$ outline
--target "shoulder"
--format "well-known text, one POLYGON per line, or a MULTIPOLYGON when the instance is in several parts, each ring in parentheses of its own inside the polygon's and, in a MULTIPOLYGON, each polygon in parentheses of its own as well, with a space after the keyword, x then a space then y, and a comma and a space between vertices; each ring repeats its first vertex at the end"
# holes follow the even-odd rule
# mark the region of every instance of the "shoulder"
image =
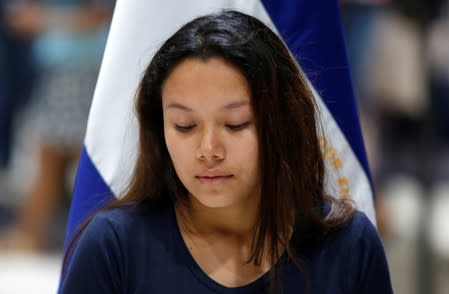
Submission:
POLYGON ((375 226, 363 212, 357 211, 352 219, 340 228, 329 234, 327 242, 325 246, 339 256, 342 264, 345 264, 347 270, 346 274, 350 274, 356 283, 353 286, 357 289, 358 293, 392 293, 391 284, 388 265, 382 240, 375 226), (337 252, 331 249, 339 250, 337 252))
MULTIPOLYGON (((350 218, 343 222, 340 222, 333 227, 327 230, 324 236, 316 245, 313 250, 315 254, 319 254, 319 251, 324 250, 329 253, 342 252, 348 251, 348 247, 352 250, 357 249, 362 250, 369 249, 365 246, 373 246, 373 248, 378 248, 383 249, 382 241, 375 226, 367 216, 361 211, 355 210, 350 218)), ((326 202, 322 213, 323 219, 327 218, 333 209, 332 203, 326 202)))
POLYGON ((166 227, 170 221, 171 210, 171 206, 159 206, 145 207, 134 203, 130 203, 99 212, 94 218, 93 218, 86 229, 85 234, 92 234, 98 237, 99 236, 109 235, 113 234, 116 238, 121 239, 124 237, 128 237, 133 236, 133 233, 145 232, 148 233, 156 233, 166 227))
POLYGON ((374 225, 363 212, 356 211, 353 217, 342 225, 329 231, 325 237, 305 256, 305 260, 311 270, 312 283, 314 287, 314 292, 321 293, 363 293, 367 294, 382 293, 388 294, 392 293, 391 284, 387 262, 381 238, 374 225), (325 284, 321 282, 324 278, 327 282, 325 284))
MULTIPOLYGON (((146 265, 162 252, 163 245, 170 241, 168 232, 173 231, 170 227, 174 224, 170 214, 170 207, 143 207, 133 204, 128 204, 99 212, 90 222, 81 235, 68 266, 62 293, 116 293, 117 289, 126 289, 138 275, 137 271, 142 268, 147 269, 146 265)), ((129 292, 124 290, 121 292, 129 292)))
POLYGON ((126 209, 120 207, 109 210, 103 211, 94 216, 81 234, 68 264, 67 271, 63 280, 62 293, 117 293, 117 289, 121 289, 122 285, 124 263, 122 241, 123 234, 120 233, 122 226, 117 226, 121 220, 127 219, 128 224, 131 218, 126 209), (101 285, 98 281, 102 281, 101 285))
POLYGON ((148 234, 154 230, 158 230, 161 226, 168 218, 169 208, 165 209, 145 208, 133 203, 129 203, 98 212, 90 221, 82 232, 78 242, 77 249, 79 247, 91 250, 95 247, 99 250, 118 250, 120 246, 126 245, 131 238, 138 233, 144 231, 148 234))
POLYGON ((126 252, 129 248, 136 248, 134 243, 143 244, 148 243, 165 234, 173 226, 172 221, 171 212, 172 208, 170 206, 158 207, 150 207, 138 205, 134 203, 129 203, 105 210, 101 211, 95 215, 81 233, 79 239, 76 244, 75 253, 78 251, 88 254, 95 252, 106 252, 113 255, 121 255, 126 252))
POLYGON ((360 263, 369 255, 384 254, 384 247, 380 236, 375 226, 364 213, 357 210, 353 217, 343 225, 330 231, 324 239, 320 248, 344 258, 347 262, 351 262, 353 266, 360 267, 360 263))
POLYGON ((352 219, 340 228, 335 231, 340 235, 340 237, 349 241, 355 242, 357 244, 360 242, 369 241, 370 243, 374 241, 377 245, 381 245, 381 241, 380 236, 375 226, 368 217, 364 213, 360 211, 356 211, 352 219))

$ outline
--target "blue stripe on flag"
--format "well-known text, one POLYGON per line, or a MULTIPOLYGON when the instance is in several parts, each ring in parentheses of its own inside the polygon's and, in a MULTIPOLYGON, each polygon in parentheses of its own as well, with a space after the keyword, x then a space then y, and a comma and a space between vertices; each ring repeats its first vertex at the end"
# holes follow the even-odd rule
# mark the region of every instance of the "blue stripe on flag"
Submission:
POLYGON ((354 97, 342 30, 338 1, 320 0, 307 1, 287 0, 262 0, 263 4, 274 24, 292 53, 296 58, 336 121, 348 141, 369 179, 371 179, 356 107, 354 97))
POLYGON ((65 251, 70 243, 74 234, 79 226, 84 221, 96 210, 112 201, 114 197, 110 189, 92 162, 85 147, 82 148, 79 165, 75 182, 73 195, 66 233, 66 238, 65 251))

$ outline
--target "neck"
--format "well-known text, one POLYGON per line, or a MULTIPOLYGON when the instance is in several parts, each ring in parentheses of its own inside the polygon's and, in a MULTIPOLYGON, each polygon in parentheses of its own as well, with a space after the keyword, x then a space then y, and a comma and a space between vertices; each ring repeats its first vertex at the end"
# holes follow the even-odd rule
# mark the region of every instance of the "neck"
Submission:
POLYGON ((193 197, 190 197, 190 202, 186 204, 179 202, 175 205, 178 218, 185 228, 192 234, 204 236, 220 236, 228 238, 233 238, 242 240, 251 240, 257 225, 259 205, 255 203, 241 204, 223 208, 211 208, 203 205, 193 197))

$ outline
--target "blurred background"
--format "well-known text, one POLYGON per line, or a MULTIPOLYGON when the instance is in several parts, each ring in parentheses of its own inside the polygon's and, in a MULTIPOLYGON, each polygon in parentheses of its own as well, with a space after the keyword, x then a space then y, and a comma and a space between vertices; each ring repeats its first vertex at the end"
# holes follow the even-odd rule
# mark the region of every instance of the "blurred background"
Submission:
MULTIPOLYGON (((376 191, 376 204, 378 225, 388 256, 395 294, 436 294, 449 293, 449 0, 340 0, 341 5, 347 48, 366 146, 376 191)), ((0 0, 0 293, 55 293, 58 283, 65 228, 74 178, 88 113, 99 69, 114 6, 115 0, 0 0)))
POLYGON ((383 238, 388 257, 395 293, 436 293, 449 293, 449 0, 352 0, 344 0, 341 4, 348 53, 364 137, 375 187, 378 227, 383 238))
POLYGON ((70 197, 78 159, 83 140, 89 108, 93 95, 115 2, 111 0, 0 0, 0 293, 56 293, 57 289, 67 215, 70 203, 70 197))

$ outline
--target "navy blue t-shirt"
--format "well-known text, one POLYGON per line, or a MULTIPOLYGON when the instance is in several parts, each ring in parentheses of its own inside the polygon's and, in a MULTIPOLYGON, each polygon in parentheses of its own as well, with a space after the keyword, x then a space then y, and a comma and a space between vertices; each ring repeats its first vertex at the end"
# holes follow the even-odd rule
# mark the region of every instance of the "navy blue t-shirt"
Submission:
MULTIPOLYGON (((193 293, 197 294, 216 293, 268 293, 270 276, 269 272, 255 281, 240 287, 230 288, 217 283, 203 272, 194 260, 182 238, 172 205, 153 209, 137 209, 131 205, 108 210, 97 215, 87 227, 80 238, 61 288, 61 294, 103 294, 126 293, 132 294, 193 293)), ((357 212, 354 218, 345 226, 328 234, 319 245, 308 253, 303 260, 303 266, 306 274, 287 258, 285 253, 277 263, 282 266, 282 282, 283 293, 306 293, 306 278, 311 284, 311 293, 349 294, 353 293, 392 294, 388 267, 382 243, 375 228, 363 213, 357 212)))

